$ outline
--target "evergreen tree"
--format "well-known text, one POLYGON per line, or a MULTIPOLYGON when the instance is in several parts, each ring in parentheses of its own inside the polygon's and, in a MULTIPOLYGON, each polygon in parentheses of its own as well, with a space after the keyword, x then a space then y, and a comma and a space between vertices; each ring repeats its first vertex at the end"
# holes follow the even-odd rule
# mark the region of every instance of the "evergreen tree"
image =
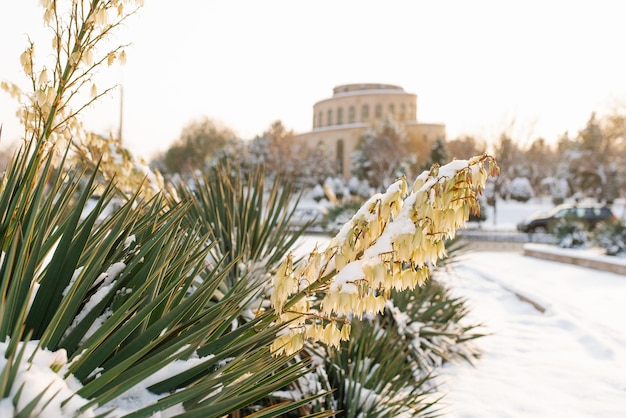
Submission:
POLYGON ((433 164, 437 164, 440 166, 446 163, 449 159, 446 144, 443 138, 438 138, 433 144, 429 157, 428 161, 422 169, 428 170, 433 164))
POLYGON ((409 144, 405 132, 393 120, 387 119, 382 124, 376 125, 364 132, 356 149, 351 155, 353 166, 352 174, 361 180, 367 180, 372 187, 379 189, 390 184, 403 173, 403 166, 410 164, 412 155, 409 149, 409 144))

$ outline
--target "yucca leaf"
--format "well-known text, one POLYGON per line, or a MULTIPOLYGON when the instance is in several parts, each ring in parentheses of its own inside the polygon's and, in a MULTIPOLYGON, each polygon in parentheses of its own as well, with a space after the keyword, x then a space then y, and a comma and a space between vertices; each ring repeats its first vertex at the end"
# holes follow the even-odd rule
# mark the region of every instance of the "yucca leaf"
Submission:
MULTIPOLYGON (((102 404, 111 400, 138 383, 173 361, 180 358, 187 358, 195 349, 194 341, 201 341, 205 336, 207 324, 197 324, 197 328, 191 328, 189 332, 180 336, 175 340, 164 346, 159 346, 157 351, 154 346, 146 346, 139 352, 125 358, 113 367, 107 370, 83 387, 79 392, 80 396, 89 397, 95 396, 94 401, 102 404), (115 379, 115 387, 110 386, 111 379, 115 379), (139 357, 143 359, 138 362, 139 357), (149 351, 150 355, 146 356, 149 351)), ((256 346, 255 340, 249 340, 248 345, 256 346)), ((232 355, 225 350, 222 355, 232 355)), ((263 346, 264 352, 268 349, 263 346)))
POLYGON ((433 391, 433 386, 430 382, 430 374, 416 378, 411 361, 409 342, 397 331, 382 328, 375 322, 361 321, 353 321, 351 340, 342 344, 341 350, 326 350, 326 370, 332 387, 337 388, 335 398, 338 402, 337 408, 344 411, 342 416, 351 417, 361 416, 368 417, 384 417, 410 413, 414 416, 432 416, 434 402, 426 399, 433 391))
MULTIPOLYGON (((79 198, 76 208, 72 212, 68 222, 64 228, 64 232, 58 244, 54 254, 46 269, 46 273, 40 281, 40 290, 26 319, 27 328, 34 330, 34 338, 39 340, 55 313, 63 297, 62 292, 67 286, 76 268, 83 247, 88 238, 90 229, 84 228, 78 236, 74 235, 82 214, 82 210, 90 194, 87 189, 79 198)), ((93 225, 99 214, 95 209, 84 222, 93 225)), ((92 176, 87 184, 89 190, 96 176, 92 176)))
MULTIPOLYGON (((250 414, 246 415, 247 418, 269 418, 282 416, 287 413, 309 404, 322 396, 327 396, 327 393, 322 392, 316 395, 299 400, 293 401, 284 401, 278 404, 272 405, 250 414)), ((338 415, 336 411, 329 411, 325 412, 322 412, 303 415, 303 417, 312 418, 324 418, 338 415)))
POLYGON ((203 346, 197 353, 200 358, 207 358, 207 360, 178 374, 153 385, 149 389, 155 393, 162 393, 182 388, 203 376, 207 374, 207 370, 215 369, 224 360, 244 355, 251 350, 260 349, 270 358, 269 345, 275 337, 275 333, 281 328, 273 329, 262 326, 266 319, 257 319, 223 335, 215 334, 209 336, 210 343, 203 346), (260 331, 255 329, 260 326, 260 331))
MULTIPOLYGON (((33 411, 37 408, 39 403, 45 394, 50 388, 53 384, 51 383, 14 415, 14 418, 31 418, 33 411)), ((20 398, 24 384, 21 385, 18 391, 13 399, 13 404, 16 409, 20 398)), ((45 409, 46 405, 58 394, 58 390, 56 393, 51 396, 46 403, 40 406, 41 410, 45 409)))
POLYGON ((9 345, 8 349, 4 353, 6 360, 7 360, 4 367, 0 373, 0 398, 7 398, 13 385, 26 351, 26 341, 29 341, 32 334, 29 332, 25 338, 25 343, 24 341, 18 351, 18 343, 22 335, 21 333, 14 335, 16 342, 9 345))
MULTIPOLYGON (((33 190, 24 188, 23 183, 16 186, 15 211, 4 231, 10 233, 11 240, 4 239, 7 256, 0 269, 0 286, 5 304, 0 321, 0 332, 2 337, 6 337, 10 333, 17 332, 24 322, 33 288, 34 277, 35 271, 40 261, 41 247, 45 237, 43 225, 47 225, 51 200, 45 198, 46 185, 52 161, 48 159, 45 163, 41 175, 37 178, 26 179, 24 183, 36 183, 33 190)), ((5 188, 0 196, 1 201, 6 198, 5 188)))
MULTIPOLYGON (((264 373, 256 373, 242 380, 238 378, 233 380, 234 377, 241 376, 239 369, 234 376, 225 379, 229 383, 213 396, 206 396, 196 405, 185 403, 185 407, 188 412, 180 415, 184 417, 217 417, 222 416, 229 411, 234 411, 249 405, 251 399, 260 399, 285 386, 296 378, 307 372, 306 363, 300 362, 289 364, 290 358, 285 356, 272 359, 269 363, 265 357, 266 353, 260 353, 262 357, 260 362, 265 365, 264 373)), ((246 367, 251 364, 250 370, 259 370, 259 357, 245 360, 246 367)))
MULTIPOLYGON (((137 351, 126 356, 118 356, 113 363, 105 364, 105 370, 101 375, 85 385, 80 391, 81 396, 88 397, 97 396, 100 403, 110 400, 119 395, 119 390, 124 387, 129 388, 168 363, 178 358, 185 358, 206 338, 210 328, 215 326, 215 322, 230 322, 239 312, 239 308, 229 300, 207 311, 207 316, 200 321, 187 327, 188 332, 180 333, 176 327, 153 341, 145 341, 145 345, 137 351), (170 333, 178 333, 179 335, 165 345, 160 343, 170 338, 170 333), (107 391, 106 387, 115 378, 116 385, 113 391, 107 391), (177 351, 186 346, 188 347, 179 353, 177 351), (233 305, 228 309, 227 304, 233 305), (209 315, 212 311, 216 315, 209 315), (230 309, 232 314, 227 314, 230 309)), ((110 336, 95 351, 105 354, 115 348, 110 342, 119 340, 110 336)), ((102 355, 90 354, 90 367, 82 370, 94 369, 94 365, 102 364, 100 360, 95 360, 102 355)), ((132 329, 135 318, 131 318, 128 322, 119 329, 127 328, 132 329)), ((83 375, 81 369, 76 369, 77 376, 83 375)), ((141 317, 142 313, 135 316, 141 317)))
POLYGON ((289 359, 285 358, 272 359, 266 350, 257 349, 255 353, 249 354, 232 360, 230 364, 239 364, 244 365, 236 370, 226 371, 220 369, 206 376, 202 379, 180 391, 175 392, 161 399, 154 405, 148 406, 125 416, 128 418, 149 417, 156 411, 183 403, 187 412, 178 416, 207 418, 214 417, 221 417, 265 396, 275 390, 275 386, 286 385, 293 375, 299 375, 303 368, 303 364, 295 364, 290 367, 290 377, 284 381, 270 385, 266 385, 264 380, 260 375, 267 377, 272 375, 276 371, 282 369, 289 359), (224 387, 230 382, 239 382, 235 387, 224 387), (250 380, 256 384, 245 384, 246 380, 250 380), (251 387, 257 387, 254 391, 247 390, 251 387), (198 400, 204 400, 203 404, 198 404, 198 400), (258 358, 263 359, 259 365, 258 358))

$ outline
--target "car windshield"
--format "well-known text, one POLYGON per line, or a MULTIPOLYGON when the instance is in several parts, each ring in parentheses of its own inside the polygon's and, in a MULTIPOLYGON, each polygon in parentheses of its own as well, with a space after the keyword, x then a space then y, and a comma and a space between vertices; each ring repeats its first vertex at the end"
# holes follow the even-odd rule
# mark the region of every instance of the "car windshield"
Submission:
POLYGON ((559 205, 547 211, 544 211, 539 213, 534 216, 544 218, 556 216, 562 216, 566 213, 567 209, 571 207, 572 206, 566 205, 559 205))
POLYGON ((594 216, 598 217, 604 215, 605 217, 609 209, 598 207, 589 207, 583 206, 579 207, 565 204, 567 205, 559 205, 547 211, 541 212, 536 213, 532 218, 544 218, 555 217, 559 218, 571 214, 576 214, 577 217, 594 216))

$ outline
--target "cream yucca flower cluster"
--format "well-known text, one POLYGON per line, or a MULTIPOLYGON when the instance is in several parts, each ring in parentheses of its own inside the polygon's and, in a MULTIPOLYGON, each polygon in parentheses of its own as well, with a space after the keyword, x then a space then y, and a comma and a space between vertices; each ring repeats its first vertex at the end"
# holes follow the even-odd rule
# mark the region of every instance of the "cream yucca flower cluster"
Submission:
POLYGON ((445 240, 454 237, 457 230, 464 227, 471 212, 477 213, 480 209, 477 197, 485 187, 488 177, 498 175, 499 169, 494 159, 488 155, 481 155, 468 160, 456 160, 442 167, 436 165, 419 175, 410 189, 404 178, 398 180, 384 192, 372 196, 330 242, 322 253, 316 249, 301 263, 295 266, 291 255, 284 261, 273 278, 272 305, 280 315, 280 321, 286 325, 272 345, 271 350, 276 354, 296 352, 302 348, 305 340, 318 341, 337 347, 341 341, 349 339, 350 331, 349 321, 353 317, 382 313, 392 290, 407 290, 423 284, 429 277, 431 267, 446 255, 445 240))
POLYGON ((94 169, 97 163, 97 168, 100 175, 97 180, 103 188, 112 180, 119 192, 129 196, 136 192, 139 186, 141 197, 150 198, 165 188, 164 179, 158 171, 151 169, 147 163, 122 145, 118 138, 109 138, 93 133, 85 132, 83 136, 84 140, 80 143, 76 153, 72 157, 73 165, 78 166, 90 165, 94 169))
POLYGON ((25 129, 24 137, 26 141, 35 140, 45 150, 56 150, 63 154, 69 143, 74 151, 69 155, 76 160, 76 165, 99 162, 98 169, 103 179, 107 181, 115 177, 117 189, 129 194, 141 184, 143 194, 150 197, 163 188, 163 182, 159 173, 149 169, 146 163, 137 159, 115 139, 107 139, 86 131, 77 115, 101 97, 110 92, 114 88, 98 89, 93 78, 96 68, 105 64, 111 66, 117 62, 123 65, 127 59, 123 44, 100 51, 98 47, 108 43, 111 32, 143 6, 143 0, 67 0, 63 1, 41 0, 40 4, 44 10, 44 22, 52 31, 52 53, 40 54, 52 58, 36 66, 35 44, 31 40, 20 57, 20 62, 33 90, 30 94, 23 91, 17 85, 3 80, 0 87, 21 103, 17 115, 25 129), (86 96, 78 93, 88 89, 91 95, 86 96))
POLYGON ((17 115, 25 129, 24 140, 33 140, 63 151, 67 143, 73 143, 84 136, 84 130, 76 115, 96 100, 109 92, 112 88, 98 90, 93 79, 96 68, 105 62, 109 65, 125 61, 124 44, 103 52, 99 51, 97 47, 107 43, 111 32, 137 11, 143 2, 136 0, 67 0, 63 1, 41 0, 40 4, 44 11, 44 23, 52 32, 52 51, 38 54, 42 57, 41 63, 37 61, 35 43, 30 40, 20 59, 21 66, 29 81, 30 92, 23 91, 18 85, 7 81, 1 82, 0 87, 22 103, 17 115), (78 92, 90 86, 92 95, 86 98, 78 92))

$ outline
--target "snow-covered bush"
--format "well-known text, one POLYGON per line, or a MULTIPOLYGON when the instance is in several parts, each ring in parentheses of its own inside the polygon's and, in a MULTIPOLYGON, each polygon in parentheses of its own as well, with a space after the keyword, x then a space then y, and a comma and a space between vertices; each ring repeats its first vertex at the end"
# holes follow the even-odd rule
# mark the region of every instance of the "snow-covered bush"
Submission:
POLYGON ((626 255, 626 225, 622 222, 610 222, 608 223, 601 223, 593 230, 593 242, 600 247, 606 249, 606 254, 614 256, 617 255, 622 256, 626 255))
POLYGON ((320 184, 316 184, 311 191, 310 194, 311 197, 314 201, 319 202, 325 198, 325 193, 324 189, 320 184))
POLYGON ((550 177, 543 179, 540 183, 541 187, 552 197, 552 203, 555 205, 562 204, 566 198, 570 195, 570 188, 568 183, 566 179, 562 178, 554 177, 550 177))
POLYGON ((589 232, 584 224, 583 224, 567 217, 561 219, 552 227, 552 232, 557 239, 559 246, 563 248, 579 248, 588 246, 590 243, 590 239, 589 232))
POLYGON ((348 199, 329 207, 321 222, 322 229, 332 235, 337 233, 343 225, 350 221, 350 220, 362 205, 363 201, 360 199, 348 199))
POLYGON ((355 197, 368 198, 372 195, 372 190, 367 180, 360 180, 356 177, 351 177, 348 182, 347 186, 350 194, 355 197))
POLYGON ((533 197, 533 190, 530 181, 525 177, 517 177, 512 180, 508 186, 508 193, 511 199, 522 202, 526 202, 533 197))

